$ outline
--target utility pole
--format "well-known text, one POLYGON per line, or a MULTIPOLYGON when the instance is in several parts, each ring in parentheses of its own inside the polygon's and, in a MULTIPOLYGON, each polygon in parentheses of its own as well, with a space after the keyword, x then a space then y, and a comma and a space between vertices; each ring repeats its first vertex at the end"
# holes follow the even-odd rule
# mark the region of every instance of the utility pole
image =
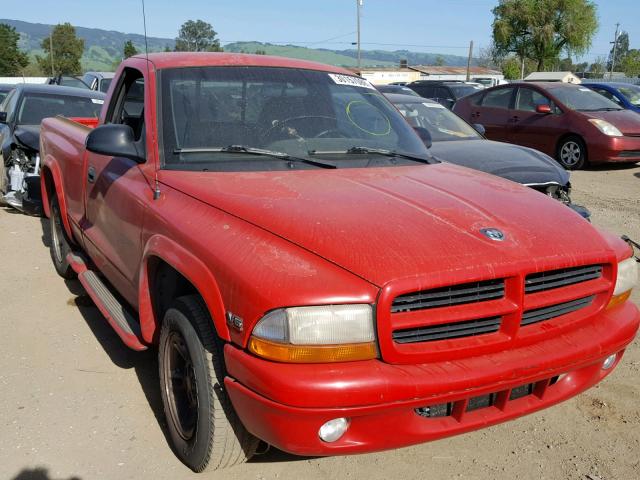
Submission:
POLYGON ((521 80, 524 80, 525 66, 525 58, 524 54, 522 54, 521 59, 521 80))
POLYGON ((617 42, 618 38, 618 34, 620 23, 616 23, 616 29, 614 37, 614 41, 609 43, 613 43, 613 55, 611 63, 610 76, 610 81, 613 76, 613 74, 616 58, 617 42))
POLYGON ((53 47, 53 43, 52 39, 53 29, 50 33, 49 39, 50 47, 50 53, 51 69, 51 73, 52 77, 55 77, 54 62, 53 47))
POLYGON ((467 67, 466 80, 468 83, 471 79, 470 69, 473 51, 473 41, 470 41, 468 58, 467 67))
POLYGON ((361 25, 360 27, 361 21, 361 8, 363 4, 363 0, 356 0, 357 12, 357 62, 358 74, 362 73, 361 72, 361 25))

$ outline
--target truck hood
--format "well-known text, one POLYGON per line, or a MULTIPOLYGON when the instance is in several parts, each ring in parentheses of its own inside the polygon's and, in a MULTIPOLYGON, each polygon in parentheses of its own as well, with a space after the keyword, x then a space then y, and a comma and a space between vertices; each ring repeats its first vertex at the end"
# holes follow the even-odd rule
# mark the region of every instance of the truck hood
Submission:
POLYGON ((430 149, 431 153, 441 160, 475 169, 498 176, 523 184, 549 184, 553 183, 564 186, 569 182, 569 173, 550 157, 533 149, 516 145, 486 140, 455 140, 434 142, 430 149))
POLYGON ((443 163, 428 166, 242 173, 192 172, 160 170, 160 182, 273 233, 379 286, 394 280, 422 275, 482 268, 486 272, 501 264, 521 264, 527 267, 565 261, 570 264, 577 262, 582 254, 602 255, 608 248, 602 238, 588 222, 559 202, 521 185, 455 165, 443 163), (498 228, 505 234, 505 241, 493 241, 480 232, 485 228, 498 228))

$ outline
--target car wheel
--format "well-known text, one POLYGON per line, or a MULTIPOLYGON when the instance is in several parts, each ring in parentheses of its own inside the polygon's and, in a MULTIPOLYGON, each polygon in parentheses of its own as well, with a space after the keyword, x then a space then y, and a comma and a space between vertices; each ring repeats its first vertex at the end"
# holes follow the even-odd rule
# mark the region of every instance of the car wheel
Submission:
POLYGON ((558 162, 567 170, 576 170, 584 167, 586 163, 587 153, 586 145, 584 143, 578 136, 571 136, 566 138, 559 144, 556 157, 558 162))
POLYGON ((70 279, 74 277, 75 273, 67 260, 67 254, 71 252, 71 248, 67 239, 63 226, 61 214, 57 197, 53 196, 51 200, 49 226, 50 224, 50 253, 55 269, 59 275, 66 279, 70 279))
POLYGON ((8 177, 3 155, 0 152, 0 204, 3 204, 2 197, 7 193, 8 177))
POLYGON ((222 342, 215 333, 212 321, 205 304, 199 296, 191 295, 178 298, 166 312, 161 330, 158 353, 161 394, 169 432, 175 453, 183 463, 196 472, 227 467, 246 461, 255 453, 259 440, 248 432, 241 423, 224 388, 225 370, 223 360, 222 342))

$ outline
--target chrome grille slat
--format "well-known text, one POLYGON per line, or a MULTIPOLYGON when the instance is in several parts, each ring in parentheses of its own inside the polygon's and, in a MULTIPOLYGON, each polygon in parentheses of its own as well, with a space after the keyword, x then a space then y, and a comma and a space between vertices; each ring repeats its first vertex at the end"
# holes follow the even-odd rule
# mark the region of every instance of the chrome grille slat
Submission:
POLYGON ((593 295, 588 297, 540 308, 535 309, 524 312, 521 321, 521 326, 525 326, 529 325, 570 313, 591 305, 595 296, 593 295))
POLYGON ((602 265, 591 265, 582 267, 575 267, 531 274, 526 277, 525 282, 525 293, 531 293, 538 292, 575 284, 595 279, 600 278, 602 274, 602 265))

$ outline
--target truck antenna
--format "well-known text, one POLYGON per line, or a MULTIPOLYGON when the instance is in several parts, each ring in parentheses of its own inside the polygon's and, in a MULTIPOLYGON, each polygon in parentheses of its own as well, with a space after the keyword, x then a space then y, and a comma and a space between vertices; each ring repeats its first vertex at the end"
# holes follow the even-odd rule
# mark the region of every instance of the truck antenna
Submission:
MULTIPOLYGON (((148 53, 148 46, 147 33, 146 22, 145 1, 141 0, 142 5, 143 23, 144 32, 145 48, 145 52, 147 75, 147 82, 144 82, 147 84, 151 77, 150 75, 150 71, 148 53)), ((153 200, 159 200, 161 193, 159 187, 158 175, 156 170, 154 177, 154 183, 153 200)), ((154 132, 151 132, 152 137, 154 132)))

